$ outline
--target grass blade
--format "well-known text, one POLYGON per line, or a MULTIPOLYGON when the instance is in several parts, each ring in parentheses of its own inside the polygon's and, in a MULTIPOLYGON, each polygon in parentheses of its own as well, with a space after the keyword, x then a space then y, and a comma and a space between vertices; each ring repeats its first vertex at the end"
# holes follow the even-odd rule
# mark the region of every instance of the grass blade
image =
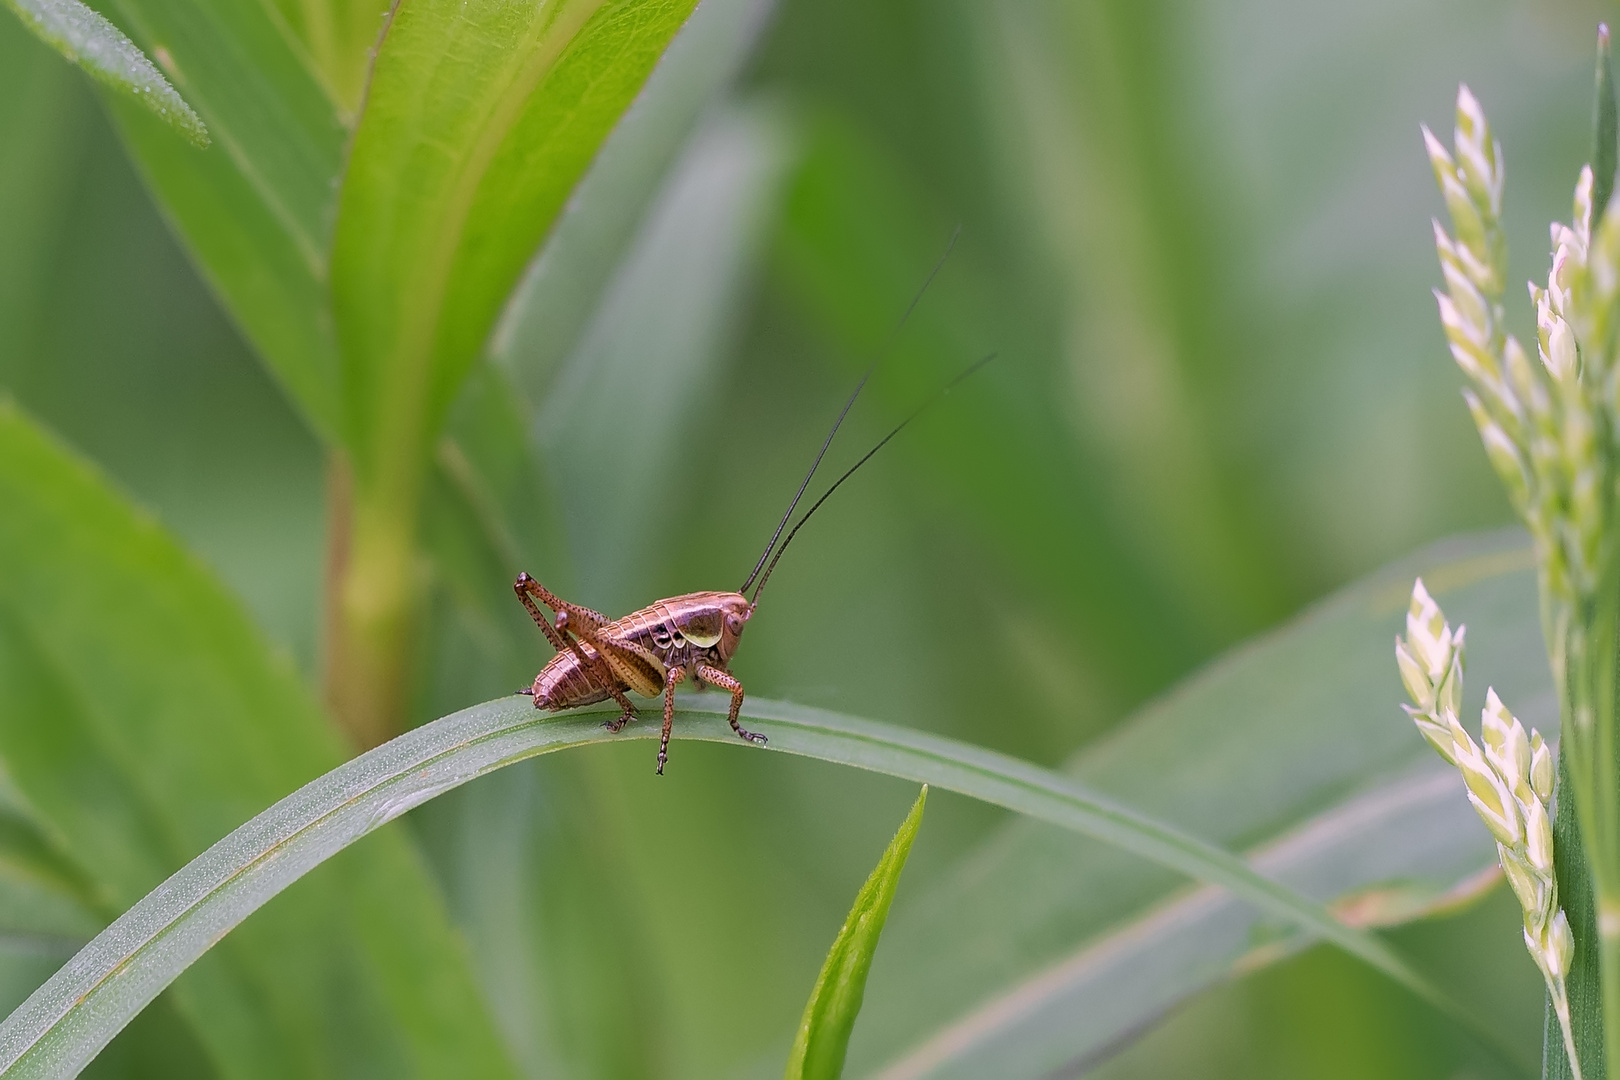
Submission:
POLYGON ((6 4, 36 35, 99 82, 140 102, 196 147, 207 147, 210 141, 204 122, 143 52, 106 18, 78 0, 6 0, 6 4))
POLYGON ((842 1073, 850 1034, 861 1007, 868 972, 903 868, 921 821, 928 791, 925 784, 908 814, 860 891, 826 958, 803 1014, 784 1075, 785 1080, 836 1080, 842 1073))
MULTIPOLYGON (((410 731, 313 781, 225 837, 126 912, 0 1025, 0 1076, 69 1076, 173 979, 248 915, 326 859, 417 805, 488 772, 539 754, 613 739, 658 737, 657 725, 637 725, 616 736, 601 728, 602 708, 555 715, 537 713, 525 697, 486 702, 410 731)), ((786 704, 752 701, 747 718, 770 737, 770 749, 840 763, 945 788, 1095 837, 1231 892, 1266 912, 1345 949, 1455 1016, 1457 1010, 1378 939, 1346 924, 1285 885, 1261 877, 1237 856, 1098 795, 1071 779, 998 753, 918 731, 786 704)), ((724 698, 688 698, 675 726, 680 735, 745 749, 728 727, 724 698)))
MULTIPOLYGON (((1366 792, 1384 789, 1437 760, 1393 703, 1402 692, 1389 663, 1389 643, 1402 621, 1413 577, 1434 583, 1443 604, 1470 628, 1472 686, 1463 711, 1476 716, 1488 683, 1519 704, 1543 731, 1557 727, 1557 709, 1541 640, 1533 556, 1521 530, 1445 540, 1379 570, 1191 676, 1075 756, 1062 771, 1092 789, 1229 849, 1260 852, 1348 809, 1366 792)), ((942 1032, 1176 899, 1184 883, 1158 866, 1028 819, 1016 819, 961 855, 953 869, 908 896, 886 930, 885 959, 874 975, 866 1019, 850 1046, 850 1069, 863 1075, 904 1057, 942 1032)), ((1473 864, 1435 864, 1420 877, 1437 893, 1495 863, 1494 846, 1460 803, 1415 814, 1409 824, 1416 833, 1458 833, 1473 864)), ((1118 1011, 1094 1014, 1072 1035, 1076 1055, 1107 1041, 1111 1022, 1122 1032, 1152 1023, 1161 1003, 1176 1000, 1181 976, 1166 966, 1161 987, 1138 985, 1146 1012, 1130 1020, 1123 993, 1108 1002, 1118 1011)), ((1378 868, 1387 852, 1365 866, 1364 878, 1283 879, 1322 901, 1387 879, 1378 868)), ((1472 995, 1483 1013, 1495 1008, 1488 995, 1472 995)))
MULTIPOLYGON (((1116 926, 944 1026, 881 1071, 880 1080, 942 1080, 993 1075, 1008 1080, 1079 1074, 1101 1062, 1178 1004, 1221 981, 1291 955, 1315 941, 1312 936, 1292 928, 1279 928, 1224 890, 1204 885, 1181 893, 1116 926)), ((1382 927, 1422 917, 1471 899, 1497 882, 1494 846, 1461 793, 1453 770, 1426 761, 1420 769, 1338 804, 1250 855, 1255 869, 1324 901, 1354 925, 1382 927)))

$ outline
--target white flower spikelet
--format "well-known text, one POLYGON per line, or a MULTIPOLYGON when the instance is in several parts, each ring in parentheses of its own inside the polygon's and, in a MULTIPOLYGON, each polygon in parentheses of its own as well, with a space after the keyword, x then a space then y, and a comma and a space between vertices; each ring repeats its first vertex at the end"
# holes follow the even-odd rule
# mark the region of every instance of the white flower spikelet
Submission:
POLYGON ((1615 376, 1616 328, 1609 313, 1620 296, 1620 225, 1612 211, 1601 225, 1592 221, 1593 175, 1584 168, 1575 187, 1572 223, 1551 225, 1552 261, 1545 285, 1528 285, 1538 324, 1534 358, 1502 328, 1506 251, 1500 219, 1503 180, 1502 155, 1476 98, 1463 86, 1459 89, 1454 149, 1449 151, 1425 127, 1424 142, 1449 212, 1453 235, 1436 222, 1433 230, 1446 291, 1435 294, 1451 353, 1471 385, 1463 392, 1490 461, 1533 536, 1548 589, 1562 603, 1577 603, 1596 594, 1615 555, 1606 524, 1615 512, 1616 475, 1614 445, 1620 406, 1620 377, 1615 376))
POLYGON ((1555 774, 1552 750, 1536 729, 1527 731, 1491 688, 1482 713, 1481 740, 1477 743, 1458 720, 1464 665, 1464 627, 1453 630, 1419 578, 1413 586, 1405 638, 1396 637, 1396 662, 1412 704, 1402 706, 1428 742, 1461 773, 1469 800, 1495 840, 1503 871, 1522 908, 1525 945, 1542 972, 1562 1030, 1575 1077, 1580 1077, 1569 1016, 1567 980, 1574 944, 1566 916, 1559 906, 1550 816, 1555 774))
POLYGON ((1407 618, 1407 638, 1396 637, 1396 658, 1403 682, 1414 705, 1403 707, 1432 746, 1451 763, 1457 764, 1450 718, 1454 718, 1460 706, 1460 693, 1464 664, 1464 627, 1453 634, 1438 606, 1418 578, 1415 584, 1407 618))

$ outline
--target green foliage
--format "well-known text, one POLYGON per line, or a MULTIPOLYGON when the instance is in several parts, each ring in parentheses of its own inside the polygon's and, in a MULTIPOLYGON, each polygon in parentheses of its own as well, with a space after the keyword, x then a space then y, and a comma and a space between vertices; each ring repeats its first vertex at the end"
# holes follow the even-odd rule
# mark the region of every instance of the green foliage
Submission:
POLYGON ((623 112, 694 5, 694 0, 576 0, 544 8, 425 0, 397 10, 374 70, 345 175, 334 243, 332 274, 334 311, 343 348, 349 441, 361 483, 408 486, 507 294, 616 118, 623 112))
POLYGON ((141 112, 127 107, 114 111, 120 130, 143 175, 207 279, 258 354, 317 433, 334 438, 338 424, 338 366, 326 301, 327 248, 346 133, 329 99, 265 4, 247 0, 184 0, 180 3, 119 0, 118 11, 148 50, 161 46, 184 77, 181 84, 214 135, 214 145, 200 154, 178 145, 141 112))
MULTIPOLYGON (((1489 882, 1496 849, 1448 771, 1380 697, 1399 692, 1387 642, 1401 621, 1411 580, 1420 574, 1448 609, 1468 622, 1474 679, 1538 706, 1537 722, 1550 718, 1548 673, 1541 658, 1534 575, 1523 535, 1514 531, 1445 543, 1384 568, 1188 680, 1077 757, 1067 771, 1087 784, 1189 830, 1247 852, 1255 869, 1333 907, 1347 921, 1374 926, 1405 922, 1465 901, 1489 882), (1229 787, 1234 773, 1248 778, 1240 798, 1229 787)), ((1104 1059, 1142 1024, 1225 979, 1283 959, 1313 940, 1214 889, 1190 889, 1157 867, 1031 822, 1017 822, 991 835, 935 886, 936 896, 890 928, 864 1028, 851 1051, 857 1070, 884 1065, 904 1077, 1039 1076, 1104 1059)), ((1483 685, 1473 687, 1468 706, 1483 699, 1483 685)))
POLYGON ((208 132, 199 117, 145 55, 107 19, 78 0, 7 0, 7 6, 38 36, 72 62, 83 68, 92 78, 140 102, 198 148, 208 146, 208 132))
MULTIPOLYGON (((232 598, 160 529, 8 404, 0 407, 0 494, 7 506, 0 534, 0 747, 19 800, 63 866, 56 886, 102 920, 113 918, 258 809, 339 763, 341 746, 284 660, 278 660, 232 598)), ((338 1075, 354 1060, 385 1062, 401 1074, 503 1076, 510 1070, 434 889, 403 837, 393 834, 335 864, 215 951, 176 990, 176 1005, 220 1069, 242 1076, 338 1075)), ((40 1021, 95 1015, 67 1046, 50 1038, 1 1038, 12 1075, 71 1075, 165 984, 127 975, 79 983, 72 1009, 40 1003, 18 1015, 40 1021)), ((155 923, 124 924, 122 946, 163 953, 179 944, 155 923)), ((168 911, 182 911, 175 882, 159 892, 168 911)), ((219 923, 195 931, 214 941, 219 923)))
POLYGON ((850 1034, 861 1008, 868 973, 907 858, 921 822, 927 794, 926 784, 857 896, 829 951, 804 1010, 784 1074, 785 1080, 835 1080, 842 1075, 850 1034))
MULTIPOLYGON (((324 761, 238 790, 231 772, 261 766, 174 747, 201 775, 175 782, 164 748, 114 761, 138 833, 154 814, 175 826, 142 849, 139 886, 99 901, 96 837, 65 836, 22 785, 0 786, 0 990, 15 1004, 149 887, 344 754, 309 689, 329 667, 331 585, 319 562, 343 535, 341 498, 322 505, 321 468, 400 469, 419 497, 399 576, 418 601, 398 717, 417 724, 523 686, 546 654, 508 591, 518 568, 614 615, 658 597, 740 580, 835 410, 958 220, 964 240, 862 402, 828 465, 848 461, 966 361, 996 349, 1004 357, 846 486, 788 558, 735 666, 767 728, 807 716, 768 703, 791 699, 934 732, 1047 765, 1203 844, 1241 853, 1287 888, 1367 927, 1444 909, 1489 854, 1426 784, 1387 664, 1396 615, 1375 579, 1143 710, 1137 707, 1222 650, 1424 539, 1506 520, 1436 349, 1425 292, 1434 262, 1402 225, 1434 212, 1432 191, 1410 162, 1412 118, 1433 113, 1436 72, 1497 72, 1516 103, 1504 141, 1545 151, 1512 164, 1518 200, 1560 206, 1587 128, 1563 120, 1591 79, 1588 27, 1565 49, 1556 16, 1534 11, 1538 65, 1521 64, 1525 15, 1424 4, 1320 13, 1266 0, 1221 11, 1164 3, 1050 7, 704 0, 683 24, 679 6, 565 8, 591 36, 546 58, 545 94, 601 85, 550 173, 518 158, 567 107, 492 89, 524 64, 442 6, 410 0, 383 39, 383 5, 360 0, 96 0, 99 10, 162 66, 215 138, 200 152, 123 94, 105 96, 111 132, 75 72, 6 19, 0 55, 0 385, 101 470, 206 563, 282 689, 292 741, 322 732, 324 761), (407 372, 395 317, 435 323, 407 372), (457 127, 454 82, 465 77, 492 107, 457 127), (364 185, 344 167, 351 138, 376 166, 364 185), (448 153, 436 192, 416 167, 438 146, 448 153), (596 68, 621 30, 626 68, 596 68), (397 461, 372 436, 403 431, 397 461), (377 93, 360 95, 380 40, 377 93)), ((532 1076, 689 1078, 778 1074, 827 938, 892 819, 896 780, 823 762, 872 750, 830 735, 811 758, 748 752, 695 700, 665 783, 650 783, 646 727, 582 751, 523 762, 425 804, 252 915, 109 1046, 93 1067, 105 1075, 233 1072, 217 1050, 238 1024, 294 1054, 329 1054, 327 1074, 406 1073, 404 1004, 446 990, 494 1055, 532 1076), (324 968, 361 987, 343 1009, 301 1004, 311 977, 248 947, 323 910, 324 968), (189 986, 242 952, 276 1008, 209 1030, 189 986), (440 921, 418 951, 349 940, 390 913, 391 889, 440 921), (365 859, 417 868, 362 888, 365 859)), ((1307 949, 1314 933, 1126 851, 938 792, 849 1050, 851 1076, 948 1045, 942 1073, 1024 1075, 1102 1059, 1149 1027, 1136 1075, 1281 1076, 1430 1076, 1472 1065, 1454 1024, 1385 979, 1305 956, 1256 981, 1242 973, 1307 949)), ((1443 989, 1523 1047, 1540 985, 1513 933, 1472 916, 1399 931, 1443 989)), ((189 700, 214 709, 202 742, 277 722, 188 660, 162 694, 100 695, 99 654, 38 657, 19 688, 59 682, 112 717, 95 730, 147 732, 189 700)), ((1528 702, 1538 691, 1528 572, 1506 568, 1443 597, 1474 630, 1476 678, 1528 702)), ((14 732, 88 724, 33 690, 0 718, 14 732)), ((106 636, 144 657, 171 639, 121 618, 106 636)), ((108 769, 109 745, 84 739, 58 771, 108 769)), ((1513 537, 1466 548, 1455 561, 1521 559, 1513 537)), ((1528 256, 1543 242, 1532 221, 1511 245, 1528 256)), ((536 721, 509 697, 501 723, 536 721)))
MULTIPOLYGON (((114 922, 0 1026, 5 1066, 43 1075, 88 1059, 167 984, 209 951, 219 936, 326 859, 410 809, 476 777, 538 754, 593 743, 659 736, 651 724, 616 735, 603 729, 600 707, 549 719, 520 698, 510 696, 439 719, 339 767, 301 788, 226 836, 114 922)), ((1338 945, 1449 1012, 1457 1008, 1376 938, 1353 929, 1286 887, 1265 879, 1222 850, 1095 794, 1070 780, 990 751, 888 725, 797 707, 754 700, 747 715, 780 751, 924 782, 1014 810, 1120 847, 1133 854, 1224 887, 1270 914, 1338 945)), ((677 718, 686 737, 739 746, 725 719, 726 699, 709 696, 706 707, 683 710, 677 718)), ((399 963, 426 964, 422 955, 406 955, 399 963)))

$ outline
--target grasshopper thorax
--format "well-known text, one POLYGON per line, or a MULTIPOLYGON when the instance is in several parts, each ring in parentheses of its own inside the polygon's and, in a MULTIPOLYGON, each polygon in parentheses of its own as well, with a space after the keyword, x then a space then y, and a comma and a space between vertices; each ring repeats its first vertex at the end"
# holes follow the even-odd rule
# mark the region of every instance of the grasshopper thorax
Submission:
POLYGON ((716 650, 722 665, 728 662, 736 651, 741 634, 752 611, 752 605, 742 593, 704 592, 691 594, 664 603, 668 626, 688 642, 700 648, 716 650))

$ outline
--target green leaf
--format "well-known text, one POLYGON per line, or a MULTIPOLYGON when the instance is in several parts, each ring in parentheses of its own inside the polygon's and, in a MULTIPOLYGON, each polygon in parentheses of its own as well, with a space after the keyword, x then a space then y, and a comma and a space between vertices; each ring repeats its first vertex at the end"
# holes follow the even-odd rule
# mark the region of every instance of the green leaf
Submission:
MULTIPOLYGON (((320 863, 407 810, 479 776, 537 754, 610 740, 658 738, 657 725, 637 725, 616 736, 602 729, 602 708, 538 715, 526 698, 512 697, 475 706, 406 733, 309 783, 223 838, 126 912, 0 1025, 0 1075, 53 1075, 58 1067, 87 1059, 162 989, 251 913, 320 863)), ((1222 885, 1262 910, 1330 941, 1450 1012, 1456 1009, 1379 940, 1344 923, 1287 887, 1256 875, 1240 858, 1048 771, 991 751, 903 728, 806 708, 754 700, 747 714, 775 750, 858 767, 945 788, 1097 838, 1184 874, 1222 885)), ((746 749, 727 725, 727 699, 707 693, 678 713, 679 735, 746 749)))
MULTIPOLYGON (((137 902, 231 827, 341 760, 342 749, 285 658, 274 658, 235 600, 160 530, 10 406, 0 409, 0 664, 0 759, 24 801, 68 858, 88 877, 99 909, 110 915, 137 902)), ((221 1070, 242 1077, 327 1076, 349 1073, 359 1060, 397 1075, 508 1076, 509 1065, 438 895, 407 838, 394 830, 316 875, 215 950, 174 988, 177 1005, 221 1070)), ((128 1020, 133 1011, 109 1021, 100 1008, 133 995, 147 1001, 163 987, 130 970, 106 981, 74 1011, 83 1040, 58 1056, 15 1045, 8 1057, 17 1075, 71 1075, 128 1020)), ((123 919, 101 934, 161 954, 176 947, 159 922, 123 919)), ((187 928, 213 940, 236 920, 187 928)))
MULTIPOLYGON (((1445 771, 1397 706, 1404 697, 1390 651, 1415 576, 1422 575, 1453 620, 1469 625, 1470 664, 1464 715, 1477 717, 1486 687, 1492 684, 1528 723, 1555 730, 1558 716, 1542 648, 1533 556, 1523 532, 1516 530, 1444 542, 1378 571, 1187 680, 1073 760, 1067 774, 1154 817, 1226 846, 1249 850, 1286 883, 1345 912, 1383 898, 1420 910, 1495 864, 1494 848, 1454 784, 1455 801, 1424 797, 1411 804, 1408 836, 1386 815, 1445 771), (1447 853, 1423 851, 1429 834, 1458 844, 1447 853)), ((865 1071, 905 1060, 917 1075, 954 1075, 960 1061, 984 1064, 993 1047, 1018 1052, 991 1072, 1023 1077, 1013 1064, 1046 1062, 1050 1068, 1108 1053, 1193 992, 1265 959, 1279 957, 1308 940, 1234 905, 1214 905, 1162 870, 1091 842, 1031 822, 1014 822, 962 857, 959 865, 895 911, 865 1024, 851 1046, 851 1070, 865 1071), (1109 963, 1137 965, 1103 1010, 1055 1015, 1062 1000, 1088 1000, 1109 963), (1253 955, 1246 925, 1281 947, 1253 955)))
POLYGON ((344 385, 357 485, 399 509, 414 507, 416 478, 452 398, 481 348, 499 308, 613 124, 618 120, 693 7, 695 0, 567 0, 557 5, 512 5, 493 1, 417 0, 397 8, 377 57, 342 189, 332 264, 332 288, 344 366, 344 385))
POLYGON ((704 112, 736 77, 775 0, 703 0, 674 39, 635 102, 609 136, 557 220, 540 253, 512 295, 491 340, 489 354, 533 401, 543 401, 562 364, 573 354, 642 225, 650 203, 668 183, 667 175, 691 142, 704 112))
POLYGON ((41 39, 103 84, 136 100, 198 148, 209 145, 208 131, 200 118, 137 46, 101 14, 77 0, 6 0, 7 6, 41 39))
POLYGON ((842 1073, 849 1037, 861 1008, 868 971, 903 869, 921 821, 928 789, 924 785, 911 809, 860 891, 824 962, 799 1025, 784 1075, 786 1080, 836 1080, 842 1073))
POLYGON ((305 246, 305 239, 278 214, 235 161, 218 145, 183 158, 165 148, 166 133, 139 110, 115 103, 113 111, 135 164, 202 275, 304 419, 328 444, 336 440, 339 421, 337 354, 328 324, 323 257, 305 246))
MULTIPOLYGON (((1220 888, 1202 886, 1176 895, 1116 925, 942 1027, 881 1071, 884 1080, 986 1076, 1031 1078, 1082 1073, 1108 1057, 1150 1023, 1208 987, 1295 954, 1317 939, 1295 927, 1278 925, 1220 888)), ((1459 790, 1455 771, 1433 761, 1404 776, 1347 799, 1249 854, 1254 869, 1330 905, 1345 922, 1368 927, 1395 925, 1466 904, 1497 883, 1494 845, 1459 790)))
POLYGON ((390 6, 387 0, 275 0, 276 10, 302 41, 312 67, 343 115, 352 117, 359 112, 373 49, 383 28, 390 6))
POLYGON ((312 426, 329 441, 337 436, 339 374, 326 297, 327 256, 336 188, 347 134, 331 102, 269 4, 254 0, 107 0, 108 10, 163 67, 206 122, 215 142, 203 153, 179 145, 142 110, 115 102, 114 114, 126 144, 158 202, 239 327, 312 426))

